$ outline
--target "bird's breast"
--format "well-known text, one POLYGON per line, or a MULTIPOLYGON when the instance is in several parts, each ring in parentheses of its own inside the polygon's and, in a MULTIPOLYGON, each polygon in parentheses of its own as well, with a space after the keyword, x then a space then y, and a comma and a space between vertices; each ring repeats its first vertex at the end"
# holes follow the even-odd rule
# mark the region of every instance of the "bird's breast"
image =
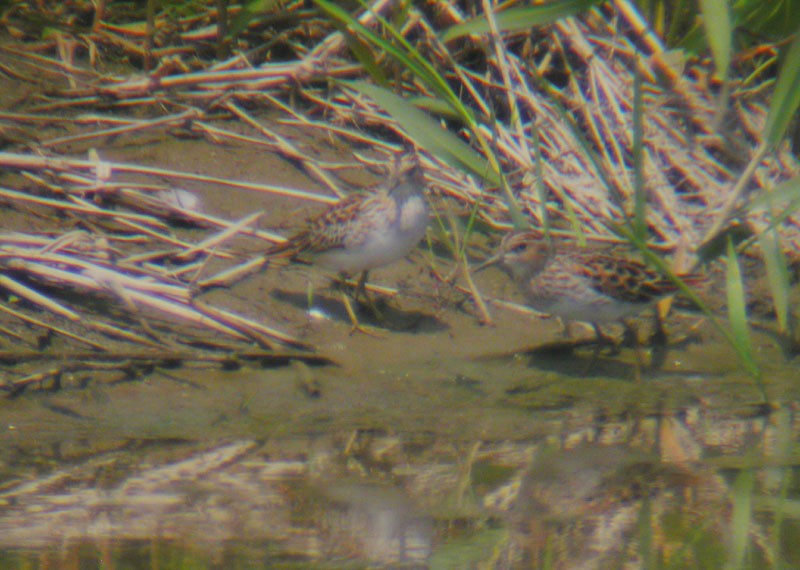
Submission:
POLYGON ((428 220, 428 209, 427 204, 422 196, 413 196, 404 202, 400 209, 399 228, 402 233, 411 234, 422 234, 427 226, 428 220))

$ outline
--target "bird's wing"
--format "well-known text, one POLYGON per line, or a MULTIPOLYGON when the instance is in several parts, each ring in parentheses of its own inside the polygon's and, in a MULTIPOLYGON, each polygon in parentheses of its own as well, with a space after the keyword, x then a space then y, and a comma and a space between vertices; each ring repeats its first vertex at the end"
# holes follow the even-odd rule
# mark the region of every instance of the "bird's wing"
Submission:
POLYGON ((356 233, 357 226, 361 224, 361 220, 372 196, 358 193, 349 195, 341 201, 331 207, 311 222, 308 231, 308 237, 305 250, 311 253, 320 253, 334 249, 347 247, 347 240, 356 233))
POLYGON ((283 242, 272 247, 265 254, 270 257, 287 257, 294 258, 303 254, 316 254, 347 246, 345 241, 353 232, 353 226, 361 216, 361 213, 369 199, 367 195, 354 193, 349 195, 306 223, 306 227, 283 242))
POLYGON ((578 273, 589 279, 594 289, 603 294, 621 301, 633 303, 649 303, 661 297, 675 292, 676 288, 674 284, 659 273, 640 262, 632 259, 607 255, 580 255, 573 259, 578 273))

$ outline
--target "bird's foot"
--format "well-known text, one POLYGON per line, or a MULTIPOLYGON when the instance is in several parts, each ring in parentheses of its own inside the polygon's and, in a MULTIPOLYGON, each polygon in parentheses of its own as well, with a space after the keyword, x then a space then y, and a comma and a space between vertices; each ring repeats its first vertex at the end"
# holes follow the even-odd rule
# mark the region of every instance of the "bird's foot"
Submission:
POLYGON ((358 332, 377 338, 386 338, 387 335, 385 331, 367 325, 363 325, 359 322, 358 318, 346 293, 342 292, 341 294, 343 303, 346 311, 351 321, 352 325, 349 335, 352 335, 358 332))
POLYGON ((595 333, 595 338, 596 348, 598 352, 605 347, 610 348, 609 353, 612 355, 617 355, 620 351, 622 343, 617 340, 613 337, 604 333, 596 323, 592 323, 595 333))

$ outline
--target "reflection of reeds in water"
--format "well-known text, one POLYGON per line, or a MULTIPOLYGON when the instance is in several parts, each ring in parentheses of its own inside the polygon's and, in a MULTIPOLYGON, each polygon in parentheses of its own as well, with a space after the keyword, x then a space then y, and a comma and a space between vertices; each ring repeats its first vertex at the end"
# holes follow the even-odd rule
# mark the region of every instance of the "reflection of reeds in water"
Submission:
MULTIPOLYGON (((660 421, 658 448, 661 456, 647 455, 628 445, 601 446, 584 443, 568 450, 542 448, 523 476, 516 501, 510 511, 511 531, 508 549, 501 568, 562 568, 567 569, 646 568, 658 561, 666 567, 724 567, 733 560, 743 561, 745 552, 749 552, 749 568, 774 567, 778 557, 774 545, 766 536, 766 526, 754 520, 750 504, 754 491, 752 471, 745 467, 732 487, 718 469, 702 461, 699 434, 673 418, 660 421), (743 478, 751 483, 744 488, 743 478)), ((724 421, 708 430, 704 437, 710 441, 751 451, 752 441, 731 438, 730 425, 724 421)), ((772 445, 771 437, 761 442, 768 447, 772 445)), ((787 437, 776 433, 781 430, 770 430, 772 436, 787 437)))
MULTIPOLYGON (((689 516, 692 510, 717 519, 724 504, 724 496, 718 491, 715 503, 708 496, 702 504, 691 505, 684 501, 685 492, 698 489, 699 477, 690 471, 631 456, 631 449, 585 447, 547 456, 536 462, 525 476, 513 513, 514 527, 511 540, 512 558, 524 561, 521 567, 538 567, 547 559, 554 561, 554 567, 575 569, 621 567, 630 561, 637 560, 642 536, 641 518, 644 510, 648 510, 648 524, 656 520, 658 525, 669 516, 689 516)), ((660 541, 652 546, 658 552, 671 547, 660 541)), ((708 531, 718 541, 721 528, 708 531)), ((663 529, 655 532, 663 541, 663 529)))
POLYGON ((321 542, 320 553, 326 559, 343 557, 377 561, 384 563, 423 563, 430 557, 432 546, 432 520, 415 511, 406 495, 395 487, 362 483, 348 484, 334 483, 323 488, 321 505, 322 509, 319 526, 321 542))
MULTIPOLYGON (((181 547, 210 558, 241 551, 248 568, 254 560, 282 560, 288 556, 303 561, 347 560, 373 564, 459 564, 463 568, 646 568, 645 559, 661 560, 668 567, 724 567, 744 547, 753 563, 743 568, 770 568, 794 546, 773 540, 795 524, 783 486, 791 475, 787 443, 796 439, 800 425, 796 411, 786 408, 758 418, 690 410, 685 421, 662 417, 613 422, 574 417, 557 425, 576 422, 576 429, 550 439, 571 442, 564 450, 540 441, 458 442, 432 437, 388 435, 373 431, 278 439, 265 443, 242 441, 212 446, 181 443, 117 444, 44 474, 6 483, 0 494, 0 550, 26 547, 47 551, 78 544, 162 542, 164 554, 181 547), (754 518, 752 499, 759 496, 759 519, 754 518)), ((15 452, 13 457, 41 463, 45 456, 15 452)), ((552 433, 558 426, 544 422, 541 429, 552 433)), ((0 457, 9 466, 12 452, 6 450, 0 457)))

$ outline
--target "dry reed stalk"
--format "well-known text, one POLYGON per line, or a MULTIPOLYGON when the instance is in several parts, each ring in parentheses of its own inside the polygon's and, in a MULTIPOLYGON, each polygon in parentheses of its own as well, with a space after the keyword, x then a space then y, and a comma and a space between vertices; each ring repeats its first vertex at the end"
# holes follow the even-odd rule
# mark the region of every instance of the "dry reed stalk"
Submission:
MULTIPOLYGON (((0 277, 0 287, 56 316, 106 336, 151 346, 158 345, 147 338, 156 339, 161 345, 173 343, 150 326, 140 308, 146 309, 166 322, 183 321, 208 331, 213 331, 241 340, 252 339, 269 348, 276 348, 276 342, 305 348, 309 348, 290 335, 236 315, 197 303, 193 299, 194 292, 185 284, 165 274, 162 267, 152 272, 146 265, 133 265, 130 261, 121 263, 91 250, 92 244, 79 232, 47 241, 40 236, 36 239, 23 239, 17 234, 10 234, 7 241, 0 235, 0 266, 5 274, 0 277), (145 337, 110 324, 88 319, 37 290, 9 276, 21 276, 28 282, 40 283, 49 287, 117 298, 145 333, 145 337)), ((47 329, 74 341, 82 342, 102 351, 105 346, 59 327, 1 305, 2 312, 35 326, 47 329)), ((216 247, 254 221, 257 216, 251 216, 200 244, 177 252, 189 257, 203 253, 210 247, 216 247)))
MULTIPOLYGON (((92 267, 87 264, 73 264, 77 266, 82 265, 82 274, 22 259, 16 255, 11 257, 0 257, 0 265, 6 269, 46 284, 95 293, 110 293, 117 296, 130 305, 130 310, 138 315, 138 307, 155 310, 165 318, 183 320, 202 328, 219 332, 237 339, 253 338, 271 347, 273 343, 267 339, 271 337, 283 342, 299 346, 305 345, 291 336, 225 312, 216 310, 192 301, 192 293, 187 288, 168 285, 131 280, 129 276, 96 266, 92 267), (225 319, 219 320, 219 315, 225 319)), ((29 301, 44 305, 50 310, 74 320, 80 319, 77 314, 54 303, 47 305, 38 294, 26 295, 22 287, 17 287, 15 292, 25 296, 29 301)))
POLYGON ((231 238, 244 231, 244 229, 253 224, 263 215, 263 212, 256 212, 247 216, 238 222, 233 224, 218 234, 210 236, 197 244, 190 247, 175 256, 175 259, 179 261, 185 261, 200 254, 217 255, 216 251, 218 247, 231 238))
POLYGON ((75 334, 67 330, 31 316, 15 310, 0 303, 0 312, 10 315, 21 321, 42 329, 56 333, 75 342, 86 345, 101 351, 106 350, 105 346, 101 344, 85 338, 83 335, 75 334))
POLYGON ((198 110, 191 109, 178 114, 158 119, 150 120, 133 121, 129 124, 82 134, 60 137, 44 141, 40 141, 40 145, 45 148, 50 148, 63 145, 89 141, 94 139, 119 136, 125 134, 131 134, 145 130, 150 130, 154 128, 165 127, 180 125, 198 118, 202 115, 198 110))
POLYGON ((255 128, 268 140, 274 141, 271 147, 276 152, 287 159, 298 161, 309 175, 320 182, 340 198, 344 197, 337 185, 337 183, 318 166, 315 161, 300 151, 285 138, 271 131, 259 123, 248 114, 231 102, 227 102, 226 106, 232 113, 247 124, 255 128))
MULTIPOLYGON (((633 86, 636 72, 644 78, 644 138, 643 163, 650 232, 657 250, 672 251, 681 243, 698 243, 727 219, 745 189, 734 188, 738 167, 731 154, 755 158, 766 113, 762 105, 740 94, 731 121, 746 134, 742 148, 727 148, 725 139, 708 129, 715 112, 714 97, 702 84, 705 71, 698 65, 691 76, 670 65, 664 48, 628 0, 615 0, 578 18, 566 18, 540 31, 502 32, 496 25, 490 2, 483 2, 490 33, 472 36, 468 42, 443 45, 437 28, 412 6, 403 30, 469 104, 479 121, 476 133, 490 143, 523 210, 537 226, 546 222, 558 236, 577 226, 587 239, 615 243, 606 222, 630 216, 635 192, 631 157, 633 142, 633 86), (458 60, 460 48, 484 54, 477 67, 458 60), (562 89, 556 90, 543 79, 550 74, 564 76, 562 89)), ((259 120, 252 109, 267 106, 282 114, 276 122, 323 133, 338 144, 344 141, 389 154, 414 143, 397 122, 361 94, 347 89, 329 89, 330 79, 359 76, 363 72, 347 58, 342 34, 321 24, 314 32, 317 43, 308 49, 299 35, 285 40, 299 54, 289 61, 260 63, 241 53, 199 69, 177 58, 163 59, 161 67, 143 76, 117 78, 77 66, 62 49, 63 60, 12 48, 0 48, 13 59, 8 71, 19 76, 28 71, 75 83, 27 113, 0 113, 0 123, 25 126, 64 121, 61 117, 39 115, 49 109, 84 108, 102 103, 115 110, 145 107, 156 116, 146 120, 90 115, 68 118, 83 131, 40 143, 52 149, 69 142, 88 141, 180 125, 213 141, 235 140, 257 145, 298 164, 308 175, 339 196, 337 171, 353 165, 329 163, 309 154, 259 120), (210 123, 214 109, 248 128, 248 135, 210 123)), ((187 287, 180 302, 192 297, 184 277, 202 273, 209 258, 232 259, 220 246, 240 234, 277 243, 281 235, 248 227, 253 219, 234 222, 176 205, 165 207, 159 197, 165 187, 157 184, 124 185, 114 179, 121 175, 141 175, 173 182, 188 181, 234 190, 251 190, 328 205, 337 199, 302 190, 106 161, 0 153, 0 168, 19 171, 51 197, 0 189, 0 198, 19 204, 46 208, 94 222, 113 222, 134 235, 131 239, 168 243, 172 250, 116 254, 121 272, 147 271, 155 283, 187 287), (192 244, 170 235, 167 215, 221 232, 192 244), (105 199, 146 214, 108 210, 105 199), (159 265, 166 259, 181 262, 169 270, 159 265)), ((509 209, 497 190, 434 159, 425 158, 425 170, 436 173, 430 186, 467 213, 478 203, 478 218, 496 230, 509 229, 509 209)), ((748 191, 766 188, 799 172, 798 161, 784 148, 754 165, 748 191)), ((102 22, 85 39, 87 45, 110 43, 141 56, 140 36, 102 22)), ((190 285, 203 288, 226 284, 266 265, 258 257, 221 270, 190 285)), ((178 25, 185 42, 198 42, 212 32, 197 19, 181 19, 178 25)), ((389 0, 377 0, 358 17, 363 25, 375 28, 377 15, 389 16, 394 4, 389 0)), ((240 320, 220 316, 219 325, 246 337, 273 334, 240 320)), ((455 3, 437 3, 439 21, 448 26, 467 20, 455 3)), ((407 95, 434 96, 420 81, 398 75, 397 89, 407 95)), ((794 214, 780 229, 788 243, 800 248, 800 218, 794 214)), ((758 228, 769 223, 767 211, 747 218, 758 228)), ((76 277, 58 274, 64 285, 77 286, 76 277)), ((24 240, 15 235, 5 244, 24 247, 24 240)), ((153 47, 150 56, 164 56, 167 46, 153 47)), ((124 289, 164 299, 160 293, 145 293, 125 284, 124 289)), ((65 256, 100 255, 67 250, 65 256)), ((39 259, 35 274, 47 279, 39 259)))
POLYGON ((114 219, 118 219, 124 221, 134 221, 157 227, 163 229, 167 229, 167 225, 162 222, 151 217, 137 214, 121 213, 112 211, 108 211, 93 207, 89 204, 68 204, 60 200, 55 200, 47 198, 40 198, 12 190, 0 188, 0 197, 4 197, 11 201, 28 203, 43 206, 47 206, 63 212, 67 211, 114 219))
MULTIPOLYGON (((336 199, 301 190, 293 189, 270 185, 231 180, 217 177, 144 166, 107 161, 98 161, 33 156, 20 154, 0 152, 0 167, 17 170, 69 172, 93 171, 99 168, 106 169, 111 176, 113 173, 138 174, 161 178, 190 181, 222 186, 227 188, 252 190, 327 204, 335 203, 336 199)), ((209 216, 209 220, 215 219, 209 216)))

